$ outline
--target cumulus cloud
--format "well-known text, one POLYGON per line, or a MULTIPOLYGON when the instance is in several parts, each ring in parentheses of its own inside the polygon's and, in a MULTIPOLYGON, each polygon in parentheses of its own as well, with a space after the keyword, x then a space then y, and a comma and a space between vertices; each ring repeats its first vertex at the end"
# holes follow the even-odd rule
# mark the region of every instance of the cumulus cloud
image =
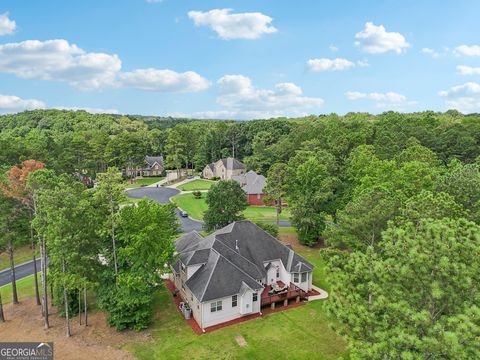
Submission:
POLYGON ((355 35, 356 40, 354 45, 361 47, 363 51, 373 54, 386 53, 384 52, 393 51, 400 55, 403 51, 411 45, 408 43, 403 35, 397 32, 387 32, 383 25, 377 26, 371 22, 367 22, 365 25, 365 29, 355 35))
POLYGON ((480 112, 480 84, 473 82, 467 82, 466 84, 454 86, 447 90, 440 91, 439 94, 441 97, 445 98, 445 104, 447 108, 452 109, 456 109, 464 113, 480 112))
POLYGON ((179 73, 171 70, 161 70, 150 68, 148 69, 140 69, 130 72, 121 73, 119 76, 119 80, 122 86, 135 88, 148 91, 163 92, 196 92, 204 90, 208 88, 210 84, 209 81, 193 71, 188 71, 183 73, 179 73))
POLYGON ((217 33, 219 37, 226 40, 237 39, 256 39, 265 34, 275 33, 277 29, 271 25, 272 18, 259 12, 247 13, 231 13, 233 9, 214 9, 207 12, 197 11, 188 11, 188 17, 191 18, 196 26, 208 26, 217 33))
POLYGON ((330 51, 335 52, 339 51, 339 48, 336 46, 332 44, 330 45, 329 46, 330 51))
POLYGON ((464 65, 459 65, 458 67, 457 65, 457 70, 460 75, 480 75, 480 67, 472 67, 464 65))
POLYGON ((0 72, 13 74, 21 78, 46 80, 63 81, 79 89, 86 90, 99 89, 107 87, 129 87, 144 90, 164 92, 178 92, 199 91, 208 87, 208 81, 193 71, 181 73, 166 69, 138 69, 131 72, 121 72, 122 63, 118 56, 114 54, 87 52, 76 45, 60 39, 43 41, 29 40, 18 43, 11 43, 0 45, 0 72))
POLYGON ((470 45, 472 46, 466 45, 461 45, 456 47, 453 51, 454 55, 459 56, 463 56, 476 57, 480 56, 480 45, 470 45))
POLYGON ((7 12, 8 13, 0 14, 0 36, 13 34, 15 31, 16 27, 16 23, 15 21, 10 19, 9 17, 9 13, 7 12))
POLYGON ((373 92, 367 93, 355 91, 349 91, 344 94, 348 100, 359 100, 364 99, 374 101, 377 108, 394 108, 398 110, 403 109, 404 107, 413 105, 417 103, 416 101, 409 101, 406 96, 395 92, 387 92, 383 93, 377 92, 373 92))
POLYGON ((349 60, 341 58, 330 59, 326 58, 321 58, 317 59, 311 59, 307 61, 306 66, 308 70, 313 72, 336 71, 340 71, 347 70, 351 68, 355 67, 355 63, 349 60))
POLYGON ((0 95, 0 113, 13 113, 28 110, 41 109, 45 108, 45 103, 41 101, 33 99, 23 99, 17 96, 9 95, 0 95))
POLYGON ((349 60, 342 58, 329 59, 327 58, 321 58, 319 59, 311 59, 306 62, 306 67, 308 71, 314 72, 337 71, 342 71, 350 69, 356 67, 368 67, 369 65, 368 60, 360 60, 355 63, 349 60))
POLYGON ((437 58, 441 55, 439 53, 434 50, 430 48, 422 48, 421 51, 424 54, 431 56, 433 58, 437 58))
POLYGON ((317 109, 323 106, 324 100, 320 98, 309 97, 303 96, 303 91, 299 86, 291 82, 277 83, 272 90, 262 89, 256 89, 248 77, 241 75, 225 75, 217 81, 219 88, 219 95, 216 102, 225 107, 222 114, 236 114, 236 117, 270 117, 303 114, 310 109, 317 109))

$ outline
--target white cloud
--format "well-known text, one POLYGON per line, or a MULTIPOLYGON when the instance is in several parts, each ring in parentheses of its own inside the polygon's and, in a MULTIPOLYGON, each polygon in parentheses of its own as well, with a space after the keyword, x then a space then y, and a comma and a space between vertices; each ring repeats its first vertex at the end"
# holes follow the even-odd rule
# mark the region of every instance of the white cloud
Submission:
POLYGON ((365 60, 361 60, 357 61, 357 66, 360 67, 369 67, 370 65, 367 59, 363 59, 365 60))
POLYGON ((329 46, 330 51, 335 52, 339 51, 339 48, 336 46, 332 44, 330 45, 329 46))
POLYGON ((421 52, 430 56, 433 58, 437 58, 441 55, 439 53, 434 50, 430 48, 422 48, 421 52))
POLYGON ((44 41, 29 40, 18 43, 12 43, 0 45, 0 72, 13 74, 21 78, 60 81, 66 82, 79 89, 86 90, 99 89, 107 87, 129 87, 143 90, 165 92, 184 92, 205 90, 208 86, 208 81, 193 71, 181 73, 166 69, 139 69, 128 72, 121 72, 121 61, 118 56, 104 53, 89 53, 74 44, 70 44, 65 40, 50 40, 44 41))
POLYGON ((7 12, 8 13, 0 14, 0 36, 13 34, 16 28, 16 22, 13 20, 9 19, 9 13, 7 12))
POLYGON ((130 87, 148 91, 163 92, 196 92, 208 89, 210 82, 195 72, 191 71, 180 73, 170 70, 161 70, 150 68, 148 69, 140 69, 130 72, 121 73, 119 76, 119 82, 122 87, 130 87))
POLYGON ((380 108, 386 108, 399 110, 403 110, 405 107, 417 104, 417 102, 408 100, 406 96, 395 92, 387 92, 383 93, 375 92, 366 93, 355 91, 347 91, 345 94, 348 100, 359 100, 363 99, 370 100, 375 102, 375 107, 380 108))
POLYGON ((214 9, 207 12, 193 11, 188 11, 188 17, 191 18, 196 26, 208 26, 218 34, 220 38, 227 40, 234 39, 256 39, 265 34, 275 33, 277 29, 269 24, 274 20, 270 17, 258 12, 250 13, 241 13, 233 14, 231 9, 214 9))
POLYGON ((454 55, 459 56, 464 56, 475 57, 480 56, 480 45, 470 45, 472 46, 466 45, 461 45, 456 47, 453 51, 454 55))
POLYGON ((445 103, 448 109, 456 109, 464 113, 480 112, 480 84, 473 82, 467 82, 466 84, 454 86, 447 90, 440 91, 439 94, 441 97, 445 98, 445 103))
POLYGON ((331 59, 325 58, 321 58, 319 59, 311 59, 307 61, 306 66, 308 70, 313 72, 336 71, 340 71, 347 70, 356 66, 353 62, 346 59, 340 58, 331 59))
POLYGON ((117 114, 120 112, 116 109, 95 108, 85 107, 65 107, 61 106, 59 107, 55 107, 55 109, 62 110, 81 111, 85 111, 92 114, 117 114))
POLYGON ((111 55, 103 53, 88 53, 74 44, 70 44, 65 40, 50 40, 44 41, 28 40, 18 43, 12 43, 0 45, 0 72, 11 73, 21 78, 64 81, 78 88, 86 88, 93 89, 112 84, 117 73, 121 68, 121 62, 117 55, 111 55))
POLYGON ((387 32, 383 25, 377 26, 370 22, 365 23, 365 29, 355 35, 355 39, 359 39, 355 42, 355 45, 361 47, 365 52, 373 54, 384 53, 389 51, 393 51, 400 55, 406 48, 410 47, 410 44, 408 43, 403 35, 397 32, 387 32))
POLYGON ((13 113, 28 110, 41 109, 45 108, 45 103, 41 101, 33 99, 23 99, 17 96, 9 95, 0 95, 0 113, 13 113))
POLYGON ((480 67, 472 67, 464 65, 458 65, 457 68, 458 73, 462 75, 480 75, 480 67))
POLYGON ((242 75, 225 75, 217 81, 220 93, 217 102, 226 108, 222 113, 236 114, 235 117, 269 117, 305 114, 307 110, 321 108, 324 102, 322 98, 305 97, 301 88, 295 84, 289 82, 279 83, 275 85, 273 90, 259 89, 255 88, 249 78, 242 75))

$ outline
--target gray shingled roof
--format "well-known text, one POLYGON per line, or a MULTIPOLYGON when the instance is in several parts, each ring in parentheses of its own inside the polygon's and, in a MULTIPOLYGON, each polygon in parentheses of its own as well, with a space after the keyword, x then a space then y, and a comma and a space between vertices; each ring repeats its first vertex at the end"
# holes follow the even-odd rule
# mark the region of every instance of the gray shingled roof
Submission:
POLYGON ((173 266, 176 272, 180 268, 179 263, 181 262, 187 265, 201 264, 202 266, 184 283, 201 302, 233 295, 239 293, 241 288, 247 286, 254 290, 260 290, 264 286, 258 283, 266 276, 265 262, 276 260, 281 260, 288 272, 304 272, 313 270, 314 266, 305 259, 283 244, 256 225, 249 221, 241 221, 232 223, 204 238, 195 232, 187 234, 177 240, 176 245, 177 250, 180 254, 179 259, 173 266))
POLYGON ((219 160, 222 162, 226 169, 231 170, 241 169, 245 169, 245 165, 237 159, 230 157, 219 160))
POLYGON ((163 156, 146 156, 145 159, 146 163, 150 166, 152 166, 156 163, 155 162, 162 166, 163 166, 163 156))
POLYGON ((266 185, 266 178, 262 175, 257 174, 252 169, 245 174, 237 176, 232 177, 232 179, 238 182, 242 187, 246 194, 263 194, 263 190, 266 185))

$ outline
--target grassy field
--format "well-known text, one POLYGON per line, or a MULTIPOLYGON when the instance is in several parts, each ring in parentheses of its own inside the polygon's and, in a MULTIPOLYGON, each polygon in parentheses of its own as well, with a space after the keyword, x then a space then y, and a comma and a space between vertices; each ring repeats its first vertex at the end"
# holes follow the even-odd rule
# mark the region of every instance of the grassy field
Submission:
MULTIPOLYGON (((328 324, 330 320, 325 313, 323 301, 315 301, 302 306, 223 328, 200 336, 196 335, 184 321, 176 310, 173 302, 166 290, 157 293, 155 321, 152 327, 152 341, 148 343, 138 343, 130 345, 126 348, 140 359, 176 359, 180 358, 197 359, 337 359, 346 353, 346 345, 343 339, 335 334, 328 324), (239 336, 243 337, 248 345, 241 347, 235 340, 239 336)), ((325 280, 319 276, 323 273, 323 264, 317 250, 311 249, 299 250, 305 256, 317 267, 314 276, 314 283, 319 286, 325 286, 325 280)))
POLYGON ((194 180, 178 187, 178 189, 184 191, 205 190, 209 190, 212 185, 216 183, 215 182, 210 180, 194 180))
MULTIPOLYGON (((196 199, 190 192, 189 194, 183 194, 177 195, 171 198, 177 206, 184 210, 193 218, 199 220, 203 220, 203 213, 209 208, 205 202, 206 193, 203 193, 201 199, 196 199)), ((248 206, 244 213, 245 218, 255 221, 276 220, 276 211, 274 207, 260 207, 248 206)), ((284 209, 280 217, 283 220, 288 220, 290 215, 288 209, 284 209)))
MULTIPOLYGON (((32 251, 29 245, 25 245, 15 249, 14 256, 14 260, 16 265, 32 260, 32 251)), ((9 256, 6 252, 2 252, 1 254, 0 252, 0 270, 3 270, 10 267, 10 263, 9 256)), ((37 251, 37 258, 38 256, 38 249, 37 251)))
POLYGON ((134 183, 132 184, 128 181, 127 180, 126 188, 136 188, 153 184, 164 179, 164 177, 148 177, 144 178, 140 178, 136 179, 134 183))
MULTIPOLYGON (((16 281, 17 287, 17 292, 19 300, 20 301, 27 298, 34 297, 35 295, 34 281, 34 277, 35 276, 31 275, 16 281)), ((6 304, 12 302, 12 288, 11 283, 2 287, 0 287, 0 291, 2 298, 3 303, 6 304)), ((40 291, 41 293, 40 279, 41 275, 39 272, 38 276, 40 291)))

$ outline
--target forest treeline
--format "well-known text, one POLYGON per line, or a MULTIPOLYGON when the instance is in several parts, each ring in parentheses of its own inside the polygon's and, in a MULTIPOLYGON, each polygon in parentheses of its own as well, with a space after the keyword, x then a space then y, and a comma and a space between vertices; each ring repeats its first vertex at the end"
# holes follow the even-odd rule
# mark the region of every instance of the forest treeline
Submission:
MULTIPOLYGON (((480 115, 463 115, 456 111, 408 113, 387 112, 377 115, 362 113, 334 114, 291 119, 283 118, 242 122, 105 115, 53 110, 39 110, 0 117, 0 163, 7 169, 31 158, 46 165, 29 178, 24 196, 37 199, 40 211, 33 214, 28 206, 23 220, 2 228, 7 235, 32 227, 41 243, 45 238, 51 253, 55 288, 63 294, 63 305, 69 303, 68 297, 76 294, 77 301, 88 288, 96 289, 99 305, 109 313, 109 322, 119 328, 144 328, 151 317, 152 296, 157 278, 143 278, 168 261, 175 233, 174 210, 145 200, 138 208, 120 209, 123 186, 118 169, 141 163, 146 155, 164 154, 166 169, 192 168, 199 171, 207 164, 229 155, 244 161, 247 168, 267 176, 267 200, 276 200, 278 213, 285 201, 290 209, 291 220, 303 244, 313 246, 324 241, 329 246, 323 251, 331 299, 324 304, 335 318, 335 327, 349 341, 351 357, 360 359, 479 358, 480 316, 480 170, 480 115), (87 224, 66 215, 85 211, 82 204, 87 204, 94 223, 100 226, 95 233, 99 241, 88 244, 94 236, 77 238, 87 224), (73 184, 68 175, 78 171, 100 180, 98 187, 90 192, 73 184), (89 251, 79 259, 74 256, 73 243, 89 251), (106 256, 108 266, 93 259, 100 249, 106 256), (159 261, 149 249, 156 245, 164 257, 159 261), (155 227, 146 226, 139 220, 156 219, 155 227), (82 260, 85 266, 62 267, 82 260), (103 270, 84 273, 82 269, 98 267, 103 270), (60 217, 64 224, 49 221, 60 217), (143 228, 157 230, 146 233, 143 228)), ((3 217, 8 221, 16 202, 3 198, 3 217)), ((22 177, 20 172, 10 170, 10 185, 22 177)), ((8 247, 14 237, 4 236, 8 247)))

